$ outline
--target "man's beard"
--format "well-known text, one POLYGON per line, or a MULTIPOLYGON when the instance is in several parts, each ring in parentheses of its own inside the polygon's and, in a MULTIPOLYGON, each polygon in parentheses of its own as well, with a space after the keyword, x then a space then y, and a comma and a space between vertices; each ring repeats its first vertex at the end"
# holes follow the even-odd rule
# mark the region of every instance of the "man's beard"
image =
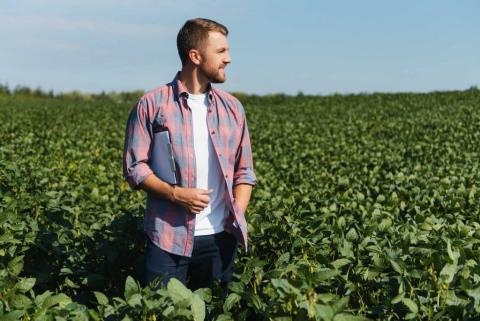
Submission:
POLYGON ((206 78, 212 83, 224 83, 226 79, 225 72, 225 68, 223 68, 224 74, 223 72, 223 77, 218 68, 210 68, 208 69, 202 66, 200 66, 200 70, 205 77, 206 78))

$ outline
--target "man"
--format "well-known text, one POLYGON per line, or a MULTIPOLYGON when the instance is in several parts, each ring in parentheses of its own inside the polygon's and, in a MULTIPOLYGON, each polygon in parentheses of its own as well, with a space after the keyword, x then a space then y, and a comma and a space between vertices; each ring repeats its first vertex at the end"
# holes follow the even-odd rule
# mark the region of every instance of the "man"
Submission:
POLYGON ((155 278, 163 276, 162 283, 166 284, 170 278, 175 277, 188 285, 192 290, 202 287, 211 287, 214 281, 219 281, 224 285, 231 280, 238 240, 247 248, 247 224, 244 216, 256 179, 254 174, 249 134, 244 109, 236 98, 222 90, 212 87, 211 83, 223 83, 226 79, 225 68, 231 61, 227 39, 228 31, 226 27, 212 20, 198 18, 187 21, 177 35, 177 47, 183 67, 171 82, 147 93, 137 102, 128 119, 125 141, 123 163, 124 175, 131 187, 145 190, 148 194, 144 225, 148 240, 145 260, 146 282, 150 284, 155 278), (153 173, 151 166, 151 151, 153 135, 159 131, 168 131, 171 141, 178 179, 176 185, 163 181, 153 173))

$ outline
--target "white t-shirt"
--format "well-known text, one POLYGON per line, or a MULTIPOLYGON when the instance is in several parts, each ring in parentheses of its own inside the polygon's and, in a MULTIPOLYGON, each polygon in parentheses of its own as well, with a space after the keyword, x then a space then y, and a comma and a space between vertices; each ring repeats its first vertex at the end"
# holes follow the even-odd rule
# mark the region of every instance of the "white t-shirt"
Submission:
POLYGON ((219 162, 215 155, 215 150, 208 132, 207 121, 207 116, 208 100, 207 93, 196 95, 189 93, 187 103, 192 112, 193 133, 196 170, 196 188, 207 189, 214 189, 210 196, 210 204, 196 216, 195 229, 194 236, 215 234, 223 231, 225 222, 228 215, 228 211, 224 201, 225 185, 219 162))

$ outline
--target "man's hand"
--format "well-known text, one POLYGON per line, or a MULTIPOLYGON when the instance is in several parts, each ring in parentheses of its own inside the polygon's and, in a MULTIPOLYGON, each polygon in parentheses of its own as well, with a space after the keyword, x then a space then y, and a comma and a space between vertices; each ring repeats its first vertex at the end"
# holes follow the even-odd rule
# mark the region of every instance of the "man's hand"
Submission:
POLYGON ((210 201, 210 194, 214 191, 211 189, 207 190, 203 189, 193 188, 184 188, 175 186, 173 190, 173 194, 172 201, 181 205, 189 211, 194 214, 199 214, 203 209, 207 207, 210 201))
POLYGON ((209 204, 210 200, 209 196, 213 190, 209 190, 193 188, 184 188, 177 186, 173 186, 163 181, 153 174, 150 174, 139 186, 148 193, 152 194, 156 197, 162 198, 181 205, 193 214, 198 214, 209 204))

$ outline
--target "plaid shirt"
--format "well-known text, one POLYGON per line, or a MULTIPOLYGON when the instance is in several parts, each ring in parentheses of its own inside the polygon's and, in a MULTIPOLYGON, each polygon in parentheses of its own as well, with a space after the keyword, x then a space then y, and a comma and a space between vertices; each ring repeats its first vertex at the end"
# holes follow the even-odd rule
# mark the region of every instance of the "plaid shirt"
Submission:
MULTIPOLYGON (((153 172, 150 167, 150 151, 154 127, 169 130, 180 186, 192 188, 196 186, 196 172, 192 122, 192 113, 187 104, 188 93, 180 81, 178 72, 172 82, 148 92, 136 103, 129 116, 126 129, 123 160, 123 170, 125 178, 133 189, 137 189, 142 181, 153 172)), ((256 185, 256 178, 254 173, 249 135, 244 108, 235 97, 222 90, 212 87, 209 83, 208 90, 208 102, 207 125, 216 155, 219 161, 223 177, 227 188, 224 197, 225 203, 230 212, 226 222, 225 230, 236 235, 247 251, 247 225, 244 214, 233 197, 233 186, 240 184, 256 185)), ((195 222, 196 215, 191 213, 182 206, 167 200, 148 194, 144 223, 144 230, 153 243, 168 252, 184 256, 191 256, 193 246, 195 222)))

